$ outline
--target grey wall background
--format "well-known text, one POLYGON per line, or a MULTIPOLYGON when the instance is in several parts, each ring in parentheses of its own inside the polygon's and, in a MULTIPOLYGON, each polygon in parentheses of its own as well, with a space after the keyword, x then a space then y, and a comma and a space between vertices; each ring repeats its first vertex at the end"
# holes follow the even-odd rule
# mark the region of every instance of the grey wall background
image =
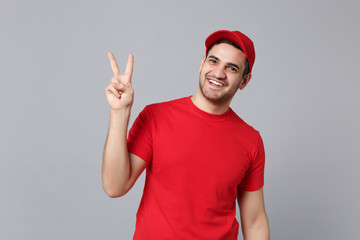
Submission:
POLYGON ((360 195, 359 188, 359 131, 360 113, 359 108, 360 2, 355 0, 339 1, 306 0, 302 1, 64 1, 19 1, 1 0, 0 5, 0 92, 1 121, 0 128, 0 239, 131 239, 134 230, 135 216, 141 196, 144 179, 143 174, 132 190, 123 198, 109 199, 101 188, 101 169, 102 153, 108 125, 109 111, 104 92, 112 74, 105 53, 113 51, 123 71, 129 53, 136 55, 133 82, 135 97, 131 123, 146 104, 173 99, 194 94, 198 85, 198 68, 204 52, 204 38, 217 29, 238 29, 246 33, 254 40, 257 53, 252 80, 246 89, 238 93, 231 107, 246 121, 261 131, 265 144, 267 160, 266 165, 265 201, 270 222, 272 239, 354 239, 358 236, 360 195))

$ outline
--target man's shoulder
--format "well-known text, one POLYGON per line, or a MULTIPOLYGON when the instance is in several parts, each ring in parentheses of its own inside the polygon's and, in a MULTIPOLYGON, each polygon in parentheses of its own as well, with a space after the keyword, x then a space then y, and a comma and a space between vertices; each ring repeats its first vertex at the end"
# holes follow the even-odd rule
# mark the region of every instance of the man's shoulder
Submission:
POLYGON ((186 103, 189 97, 184 97, 176 99, 161 102, 155 103, 154 103, 147 105, 147 109, 148 108, 155 111, 164 110, 170 108, 182 107, 187 104, 186 103))
POLYGON ((237 113, 233 112, 234 113, 233 116, 234 125, 232 126, 238 130, 244 131, 245 132, 250 135, 254 136, 256 139, 260 135, 259 131, 253 127, 253 126, 249 124, 238 115, 237 113))

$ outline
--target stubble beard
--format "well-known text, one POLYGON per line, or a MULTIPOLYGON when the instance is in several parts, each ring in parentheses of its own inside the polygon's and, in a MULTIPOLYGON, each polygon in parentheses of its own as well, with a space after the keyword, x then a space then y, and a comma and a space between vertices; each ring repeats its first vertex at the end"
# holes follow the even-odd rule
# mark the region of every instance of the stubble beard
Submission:
POLYGON ((207 79, 205 75, 203 80, 202 82, 201 75, 200 73, 199 80, 199 87, 202 94, 208 101, 214 104, 219 105, 224 104, 231 101, 231 100, 237 91, 238 87, 234 89, 230 89, 227 91, 219 94, 213 93, 212 93, 209 91, 204 90, 204 84, 205 86, 207 79))

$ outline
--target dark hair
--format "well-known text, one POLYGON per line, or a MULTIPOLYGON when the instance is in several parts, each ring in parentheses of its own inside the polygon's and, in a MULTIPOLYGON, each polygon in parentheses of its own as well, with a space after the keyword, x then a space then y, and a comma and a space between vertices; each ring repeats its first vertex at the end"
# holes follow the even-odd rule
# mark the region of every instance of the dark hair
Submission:
MULTIPOLYGON (((242 49, 235 43, 231 41, 227 40, 220 40, 218 41, 211 46, 209 48, 207 52, 206 53, 206 57, 207 57, 209 52, 213 46, 221 43, 225 43, 233 46, 238 49, 242 51, 242 49)), ((242 77, 243 77, 247 74, 249 73, 249 64, 247 59, 245 59, 245 67, 242 77)))

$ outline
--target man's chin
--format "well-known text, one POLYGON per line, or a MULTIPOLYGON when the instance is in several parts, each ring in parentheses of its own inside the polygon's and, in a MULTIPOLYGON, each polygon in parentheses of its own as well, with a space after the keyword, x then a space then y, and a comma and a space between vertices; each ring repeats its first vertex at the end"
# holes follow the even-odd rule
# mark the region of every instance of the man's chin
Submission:
POLYGON ((204 96, 208 101, 213 103, 214 104, 222 104, 226 103, 229 99, 229 97, 223 95, 215 94, 204 93, 203 96, 204 94, 204 96))
POLYGON ((200 85, 200 90, 202 94, 203 97, 208 101, 212 103, 217 105, 221 105, 228 102, 233 97, 228 96, 226 93, 218 91, 214 91, 210 89, 204 89, 204 87, 200 85))

